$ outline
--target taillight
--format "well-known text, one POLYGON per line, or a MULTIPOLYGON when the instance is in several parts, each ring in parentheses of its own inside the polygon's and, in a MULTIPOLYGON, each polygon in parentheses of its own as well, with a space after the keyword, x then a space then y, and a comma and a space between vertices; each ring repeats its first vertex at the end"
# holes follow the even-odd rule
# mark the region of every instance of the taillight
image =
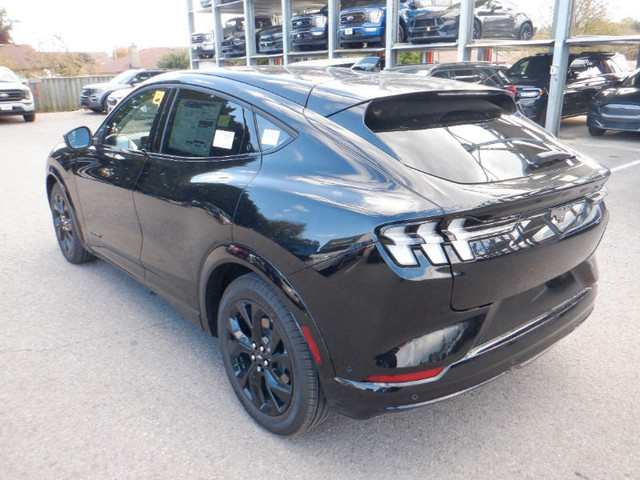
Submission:
POLYGON ((515 86, 506 86, 505 88, 515 97, 517 92, 517 90, 515 86))
POLYGON ((429 262, 433 265, 442 265, 447 263, 447 259, 441 245, 445 240, 437 231, 437 222, 424 222, 426 223, 392 226, 385 229, 380 233, 380 238, 381 242, 396 264, 403 267, 414 267, 419 265, 415 250, 421 250, 426 256, 429 262))

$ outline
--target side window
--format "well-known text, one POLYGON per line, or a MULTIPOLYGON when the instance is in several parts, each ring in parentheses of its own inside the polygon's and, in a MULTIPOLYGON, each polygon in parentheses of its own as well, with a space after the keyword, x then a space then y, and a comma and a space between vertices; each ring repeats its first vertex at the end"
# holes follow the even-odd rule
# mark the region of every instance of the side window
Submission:
POLYGON ((143 91, 131 98, 117 110, 112 119, 106 127, 103 144, 129 150, 149 149, 149 141, 155 120, 166 93, 166 89, 151 89, 143 91))
POLYGON ((440 70, 442 71, 437 71, 432 74, 433 77, 439 78, 443 78, 447 79, 450 78, 449 73, 449 72, 445 70, 440 70))
POLYGON ((260 115, 256 114, 257 127, 261 145, 263 151, 267 151, 277 147, 288 141, 292 137, 282 129, 260 115))
POLYGON ((246 118, 250 118, 243 108, 227 100, 208 93, 183 89, 178 93, 171 115, 167 132, 162 149, 163 153, 174 155, 190 157, 223 157, 250 153, 256 151, 250 137, 250 130, 247 126, 246 118))

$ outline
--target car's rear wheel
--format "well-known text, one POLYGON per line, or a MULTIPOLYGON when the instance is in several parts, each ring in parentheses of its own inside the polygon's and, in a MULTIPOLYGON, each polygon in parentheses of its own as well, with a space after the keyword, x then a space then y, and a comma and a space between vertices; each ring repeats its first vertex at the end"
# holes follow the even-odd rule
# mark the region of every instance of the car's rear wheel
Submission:
POLYGON ((482 27, 480 21, 476 19, 473 24, 472 37, 474 39, 480 39, 482 34, 482 27))
POLYGON ((36 119, 36 115, 34 112, 33 114, 29 114, 23 115, 25 122, 34 122, 36 119))
POLYGON ((524 23, 520 28, 518 36, 518 39, 523 40, 530 40, 533 36, 533 29, 531 24, 529 23, 524 23))
POLYGON ((51 191, 49 201, 53 219, 54 227, 59 247, 66 259, 71 263, 76 264, 80 264, 88 262, 96 258, 84 248, 77 225, 72 207, 63 189, 59 183, 55 183, 51 191))
POLYGON ((605 129, 597 128, 599 127, 588 126, 588 130, 590 135, 593 136, 600 137, 598 136, 603 136, 606 131, 605 129))
POLYGON ((233 281, 224 292, 220 305, 218 319, 218 333, 222 357, 225 369, 235 393, 246 410, 256 422, 269 431, 281 435, 291 435, 312 429, 326 418, 327 408, 309 348, 298 326, 284 303, 267 283, 255 274, 246 274, 233 281))

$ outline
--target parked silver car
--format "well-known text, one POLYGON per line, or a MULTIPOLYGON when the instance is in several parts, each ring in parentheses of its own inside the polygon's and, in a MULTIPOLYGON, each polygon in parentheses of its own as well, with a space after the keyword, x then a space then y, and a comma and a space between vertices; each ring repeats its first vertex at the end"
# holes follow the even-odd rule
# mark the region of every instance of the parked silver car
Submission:
POLYGON ((28 86, 24 85, 20 80, 9 68, 0 66, 0 116, 21 115, 28 122, 34 122, 36 117, 34 100, 31 91, 28 86))

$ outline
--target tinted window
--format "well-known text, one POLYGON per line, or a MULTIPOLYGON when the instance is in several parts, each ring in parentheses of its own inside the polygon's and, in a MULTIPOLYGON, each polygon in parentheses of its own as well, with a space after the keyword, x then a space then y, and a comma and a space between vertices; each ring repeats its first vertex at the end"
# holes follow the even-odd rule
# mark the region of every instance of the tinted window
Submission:
POLYGON ((443 71, 437 71, 432 74, 433 77, 440 78, 444 78, 448 79, 449 77, 449 72, 445 70, 441 70, 443 71))
POLYGON ((546 56, 542 56, 540 57, 531 57, 520 60, 509 69, 508 74, 510 76, 539 76, 550 75, 551 58, 546 56))
POLYGON ((291 138, 285 131, 270 121, 260 115, 256 115, 258 134, 263 151, 269 150, 283 144, 291 138))
POLYGON ((255 150, 250 140, 250 131, 247 127, 246 116, 244 109, 238 105, 212 94, 188 90, 181 90, 178 95, 174 104, 164 142, 162 151, 167 154, 191 157, 221 157, 249 153, 255 150))
POLYGON ((150 89, 137 94, 126 101, 116 112, 106 128, 104 144, 130 150, 148 149, 151 132, 158 112, 165 98, 166 91, 162 89, 150 89))
POLYGON ((482 78, 477 71, 470 69, 461 69, 459 70, 454 70, 452 73, 452 78, 459 81, 474 83, 480 82, 484 78, 482 78))

